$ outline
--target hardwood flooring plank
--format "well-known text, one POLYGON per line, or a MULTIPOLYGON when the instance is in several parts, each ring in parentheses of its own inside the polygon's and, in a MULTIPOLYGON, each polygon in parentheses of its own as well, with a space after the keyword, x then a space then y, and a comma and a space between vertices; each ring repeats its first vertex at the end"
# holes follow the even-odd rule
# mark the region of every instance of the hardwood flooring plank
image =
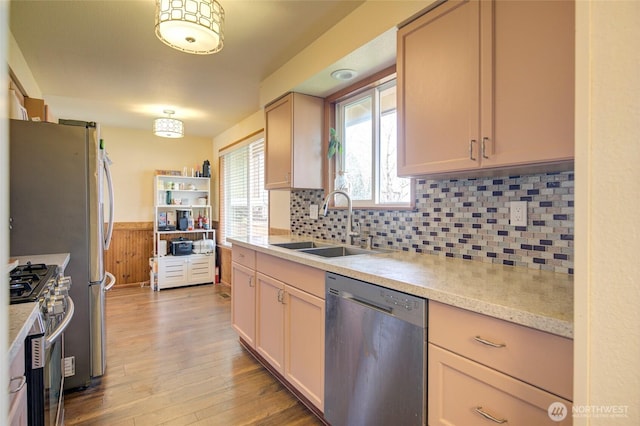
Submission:
POLYGON ((107 294, 106 318, 107 324, 107 373, 91 388, 65 394, 65 424, 72 425, 146 426, 160 425, 321 425, 320 421, 273 377, 239 344, 237 336, 230 324, 230 289, 224 286, 204 285, 154 292, 147 288, 132 287, 116 288, 107 294))

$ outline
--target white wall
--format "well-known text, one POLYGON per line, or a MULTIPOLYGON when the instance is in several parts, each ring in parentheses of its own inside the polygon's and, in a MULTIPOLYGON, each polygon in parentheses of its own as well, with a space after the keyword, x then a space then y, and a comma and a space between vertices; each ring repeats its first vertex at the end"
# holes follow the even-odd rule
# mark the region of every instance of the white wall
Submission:
POLYGON ((574 404, 578 406, 628 407, 626 417, 616 418, 592 416, 574 419, 575 425, 640 425, 640 282, 640 225, 639 221, 640 201, 638 186, 640 181, 640 55, 637 50, 640 45, 640 1, 577 1, 576 91, 576 222, 574 404))
POLYGON ((43 98, 41 90, 30 69, 20 49, 11 32, 7 30, 8 42, 8 53, 7 62, 13 73, 17 76, 23 88, 28 95, 33 98, 43 98))
POLYGON ((435 2, 434 0, 410 0, 376 1, 369 0, 356 9, 280 68, 263 81, 260 88, 260 105, 263 106, 291 90, 320 72, 326 69, 336 62, 402 22, 413 16, 435 2))
MULTIPOLYGON (((148 131, 101 126, 101 135, 105 143, 105 148, 113 164, 111 169, 113 178, 115 195, 114 216, 116 222, 148 222, 153 220, 154 210, 154 204, 153 181, 156 169, 167 170, 182 170, 183 166, 192 167, 202 167, 203 161, 208 159, 212 164, 215 160, 212 149, 212 143, 209 138, 188 136, 178 139, 172 139, 159 137, 152 134, 151 127, 148 131)), ((217 185, 217 174, 212 174, 212 187, 217 185)), ((213 205, 213 211, 217 210, 217 205, 213 205)))
MULTIPOLYGON (((212 167, 212 176, 219 177, 219 151, 226 147, 238 142, 257 132, 264 130, 264 114, 262 108, 245 119, 213 138, 213 152, 211 161, 212 167)), ((219 206, 219 187, 217 183, 212 189, 212 198, 219 206)), ((218 209, 214 209, 214 220, 219 220, 218 209)))

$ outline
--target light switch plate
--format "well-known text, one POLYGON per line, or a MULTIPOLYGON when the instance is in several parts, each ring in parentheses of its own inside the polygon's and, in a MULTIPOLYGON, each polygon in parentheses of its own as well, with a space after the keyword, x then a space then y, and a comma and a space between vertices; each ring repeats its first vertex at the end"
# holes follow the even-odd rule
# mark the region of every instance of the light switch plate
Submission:
POLYGON ((314 204, 311 204, 309 209, 309 213, 310 219, 318 219, 318 211, 319 213, 318 205, 314 204))
POLYGON ((527 201, 514 201, 510 203, 510 224, 513 226, 527 226, 527 201))

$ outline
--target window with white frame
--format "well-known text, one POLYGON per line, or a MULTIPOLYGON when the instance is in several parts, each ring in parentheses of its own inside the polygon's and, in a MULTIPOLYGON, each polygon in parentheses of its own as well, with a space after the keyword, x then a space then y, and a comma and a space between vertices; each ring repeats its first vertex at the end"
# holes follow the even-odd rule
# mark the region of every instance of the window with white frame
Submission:
POLYGON ((264 137, 262 133, 260 135, 221 151, 220 156, 220 243, 228 246, 227 237, 248 238, 268 235, 268 193, 264 188, 264 137))
POLYGON ((396 79, 336 102, 336 133, 343 146, 341 156, 336 159, 336 174, 343 170, 354 206, 363 207, 407 207, 411 205, 412 183, 411 179, 397 177, 397 136, 396 79))

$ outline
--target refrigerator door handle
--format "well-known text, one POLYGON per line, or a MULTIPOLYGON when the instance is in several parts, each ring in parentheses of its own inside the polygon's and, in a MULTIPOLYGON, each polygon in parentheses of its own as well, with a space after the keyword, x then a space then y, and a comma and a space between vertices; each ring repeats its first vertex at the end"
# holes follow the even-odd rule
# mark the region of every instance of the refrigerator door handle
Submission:
POLYGON ((111 273, 107 271, 105 271, 105 274, 106 276, 109 280, 109 284, 105 286, 104 290, 105 292, 110 290, 116 283, 116 279, 114 275, 111 273))
MULTIPOLYGON (((103 162, 105 174, 109 195, 109 218, 108 227, 104 242, 104 250, 108 250, 111 242, 113 232, 114 222, 114 193, 112 179, 110 169, 111 160, 110 160, 107 155, 104 151, 104 160, 103 162)), ((115 277, 114 282, 115 284, 115 277)))

